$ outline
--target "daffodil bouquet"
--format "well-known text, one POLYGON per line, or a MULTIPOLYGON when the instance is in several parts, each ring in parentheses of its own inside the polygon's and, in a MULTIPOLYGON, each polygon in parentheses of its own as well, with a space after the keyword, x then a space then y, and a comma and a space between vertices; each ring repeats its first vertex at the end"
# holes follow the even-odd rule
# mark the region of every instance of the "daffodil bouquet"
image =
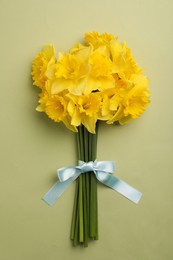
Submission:
POLYGON ((97 180, 111 188, 119 192, 136 203, 139 201, 141 194, 127 184, 113 176, 114 166, 113 162, 96 162, 97 140, 99 121, 105 121, 108 125, 117 122, 122 125, 133 119, 138 118, 145 110, 149 102, 148 78, 143 74, 143 70, 136 63, 126 43, 121 43, 112 34, 92 32, 85 34, 84 41, 76 44, 67 52, 59 52, 56 58, 54 46, 50 44, 45 46, 33 61, 32 68, 32 72, 33 84, 40 88, 39 100, 39 104, 35 110, 46 113, 48 117, 56 122, 63 122, 67 128, 77 133, 77 142, 79 163, 77 167, 72 166, 59 169, 58 174, 59 180, 43 198, 50 206, 75 179, 76 181, 76 189, 74 201, 71 230, 71 238, 74 245, 82 244, 88 247, 88 240, 98 240, 98 221, 97 198, 97 180))

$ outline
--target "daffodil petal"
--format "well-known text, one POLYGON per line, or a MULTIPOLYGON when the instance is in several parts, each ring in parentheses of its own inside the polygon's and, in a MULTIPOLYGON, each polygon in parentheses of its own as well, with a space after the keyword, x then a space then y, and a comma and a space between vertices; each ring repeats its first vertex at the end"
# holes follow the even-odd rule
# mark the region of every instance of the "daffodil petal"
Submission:
POLYGON ((92 116, 94 117, 84 116, 82 119, 82 123, 86 128, 89 132, 95 134, 95 128, 97 120, 97 117, 92 116))

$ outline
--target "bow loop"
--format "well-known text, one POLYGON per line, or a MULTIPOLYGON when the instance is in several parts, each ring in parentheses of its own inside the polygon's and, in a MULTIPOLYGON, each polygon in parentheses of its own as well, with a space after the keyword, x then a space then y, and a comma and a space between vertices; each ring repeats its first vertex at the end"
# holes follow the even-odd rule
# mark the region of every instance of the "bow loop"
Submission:
POLYGON ((79 169, 76 167, 68 166, 70 167, 64 167, 57 170, 57 174, 60 182, 63 182, 69 179, 74 177, 79 174, 80 174, 80 169, 79 169))
POLYGON ((112 173, 110 174, 114 173, 115 169, 115 165, 114 161, 95 161, 95 169, 96 171, 100 171, 110 173, 112 173))

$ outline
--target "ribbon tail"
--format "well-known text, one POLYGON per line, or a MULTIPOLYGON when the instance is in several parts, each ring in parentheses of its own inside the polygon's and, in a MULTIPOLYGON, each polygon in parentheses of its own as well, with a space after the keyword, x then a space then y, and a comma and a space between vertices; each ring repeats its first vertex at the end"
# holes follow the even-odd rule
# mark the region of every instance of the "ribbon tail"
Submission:
POLYGON ((65 190, 71 185, 74 180, 74 178, 69 178, 69 179, 63 182, 56 182, 52 187, 42 198, 48 205, 53 205, 56 200, 57 199, 58 199, 65 190))
POLYGON ((128 199, 137 204, 141 198, 142 194, 141 192, 135 189, 125 182, 121 180, 116 177, 111 175, 111 174, 103 172, 96 172, 96 177, 100 182, 118 192, 122 195, 126 197, 128 199))

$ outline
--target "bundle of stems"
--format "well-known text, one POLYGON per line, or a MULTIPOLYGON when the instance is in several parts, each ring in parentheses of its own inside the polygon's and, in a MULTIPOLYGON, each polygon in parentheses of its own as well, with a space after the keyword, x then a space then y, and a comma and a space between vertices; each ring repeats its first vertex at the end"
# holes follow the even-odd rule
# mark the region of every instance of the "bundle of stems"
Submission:
MULTIPOLYGON (((76 181, 76 187, 74 201, 72 220, 71 229, 71 238, 74 246, 81 244, 87 248, 89 240, 98 240, 98 215, 97 192, 97 180, 93 172, 88 172, 80 175, 76 181)), ((94 161, 96 160, 97 144, 98 124, 96 127, 96 134, 91 134, 83 125, 78 127, 77 141, 78 155, 78 159, 85 162, 94 161)))

